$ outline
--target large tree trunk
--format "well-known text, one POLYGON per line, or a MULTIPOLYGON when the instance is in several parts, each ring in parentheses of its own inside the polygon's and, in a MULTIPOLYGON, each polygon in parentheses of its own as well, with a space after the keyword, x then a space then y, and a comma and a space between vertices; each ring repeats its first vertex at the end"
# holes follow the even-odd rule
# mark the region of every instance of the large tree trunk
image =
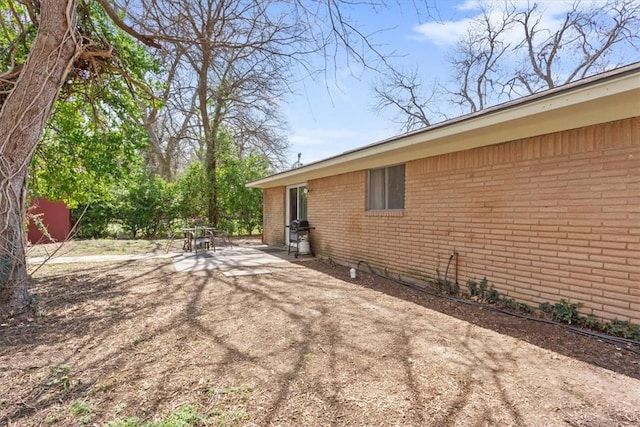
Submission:
POLYGON ((23 311, 29 303, 24 245, 24 231, 26 183, 29 164, 60 89, 80 49, 75 37, 76 0, 49 0, 40 2, 41 19, 38 31, 27 60, 12 91, 5 100, 0 111, 0 316, 23 311))
POLYGON ((198 75, 198 106, 201 118, 203 136, 205 143, 205 169, 207 185, 207 197, 208 203, 207 208, 208 220, 211 225, 217 226, 217 211, 216 207, 217 203, 216 180, 216 152, 215 129, 212 129, 209 112, 209 95, 208 78, 209 66, 211 62, 211 52, 205 48, 202 53, 201 65, 198 75))

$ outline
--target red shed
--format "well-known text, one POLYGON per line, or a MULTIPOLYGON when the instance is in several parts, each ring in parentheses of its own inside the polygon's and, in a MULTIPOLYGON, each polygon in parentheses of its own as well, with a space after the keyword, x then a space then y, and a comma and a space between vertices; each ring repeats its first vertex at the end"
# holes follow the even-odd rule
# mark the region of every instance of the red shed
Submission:
POLYGON ((32 244, 45 243, 51 243, 52 241, 65 241, 70 233, 71 227, 70 211, 64 202, 52 202, 45 199, 32 199, 29 211, 31 215, 40 215, 41 220, 51 237, 51 239, 44 235, 32 221, 29 221, 28 230, 28 239, 32 244))

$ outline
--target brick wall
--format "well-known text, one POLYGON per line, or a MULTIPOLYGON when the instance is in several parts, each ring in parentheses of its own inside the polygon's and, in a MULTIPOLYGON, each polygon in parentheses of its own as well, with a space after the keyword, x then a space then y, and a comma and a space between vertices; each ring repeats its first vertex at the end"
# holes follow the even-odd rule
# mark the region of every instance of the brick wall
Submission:
POLYGON ((459 252, 458 280, 464 290, 468 279, 486 279, 502 294, 535 305, 544 301, 557 302, 562 298, 585 304, 581 312, 603 318, 640 321, 640 117, 408 162, 404 212, 365 212, 365 170, 309 181, 309 220, 315 227, 312 243, 317 254, 354 265, 360 260, 412 277, 433 277, 438 269, 443 276, 451 251, 459 252))
POLYGON ((286 205, 285 196, 286 194, 285 187, 276 187, 272 188, 264 189, 263 198, 263 242, 272 246, 285 246, 285 213, 286 205))

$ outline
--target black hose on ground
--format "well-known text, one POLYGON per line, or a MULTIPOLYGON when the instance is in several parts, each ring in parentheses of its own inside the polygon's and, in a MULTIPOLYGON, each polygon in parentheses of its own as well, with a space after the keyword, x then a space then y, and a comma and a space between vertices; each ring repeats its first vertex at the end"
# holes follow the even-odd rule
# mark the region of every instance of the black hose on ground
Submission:
MULTIPOLYGON (((366 261, 358 261, 356 269, 362 271, 359 266, 362 264, 366 265, 369 273, 392 281, 420 292, 433 296, 477 307, 524 319, 553 325, 565 328, 577 334, 600 340, 631 352, 640 356, 640 352, 628 346, 636 346, 640 347, 640 341, 617 337, 588 330, 546 319, 529 316, 528 315, 502 309, 494 306, 460 298, 430 290, 422 286, 416 285, 403 280, 398 275, 398 278, 392 278, 387 274, 383 275, 374 271, 366 261)), ((448 262, 454 257, 453 252, 448 262)))

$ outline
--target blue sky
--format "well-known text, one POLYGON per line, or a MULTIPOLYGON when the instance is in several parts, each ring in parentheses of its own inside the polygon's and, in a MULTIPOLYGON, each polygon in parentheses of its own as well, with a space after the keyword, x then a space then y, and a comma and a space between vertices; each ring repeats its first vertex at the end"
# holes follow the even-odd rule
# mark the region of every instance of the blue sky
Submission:
MULTIPOLYGON (((337 68, 336 77, 306 79, 296 86, 296 92, 283 107, 289 126, 288 138, 290 143, 289 164, 293 164, 297 158, 297 153, 302 153, 302 163, 307 164, 402 133, 400 127, 393 119, 395 115, 390 111, 379 113, 372 111, 375 100, 372 87, 377 77, 373 72, 365 72, 355 77, 347 67, 337 68)), ((422 79, 426 86, 436 81, 446 83, 450 73, 445 58, 458 38, 466 30, 469 20, 480 14, 476 0, 453 1, 437 0, 436 4, 439 20, 417 15, 410 1, 400 3, 408 5, 400 7, 393 2, 391 8, 378 11, 360 8, 353 17, 359 23, 358 28, 365 33, 380 31, 372 39, 383 51, 396 53, 395 64, 410 69, 419 66, 422 79)), ((542 23, 552 29, 567 9, 567 3, 559 0, 543 1, 546 11, 542 23)))
MULTIPOLYGON (((305 79, 296 86, 296 93, 283 108, 289 125, 290 164, 296 161, 298 152, 302 153, 302 162, 305 164, 338 154, 344 151, 372 143, 399 133, 399 125, 393 122, 391 113, 378 114, 372 110, 374 103, 373 84, 377 76, 371 71, 354 76, 347 67, 338 68, 336 75, 325 78, 305 79)), ((391 9, 386 9, 380 12, 361 10, 356 18, 363 33, 385 29, 372 38, 382 51, 396 53, 396 63, 414 64, 418 61, 431 64, 429 68, 433 76, 442 75, 447 69, 441 58, 448 47, 443 44, 438 45, 435 41, 418 33, 419 18, 411 7, 401 8, 396 5, 391 9)), ((463 19, 462 15, 453 7, 457 2, 440 2, 439 11, 443 19, 463 19)))

